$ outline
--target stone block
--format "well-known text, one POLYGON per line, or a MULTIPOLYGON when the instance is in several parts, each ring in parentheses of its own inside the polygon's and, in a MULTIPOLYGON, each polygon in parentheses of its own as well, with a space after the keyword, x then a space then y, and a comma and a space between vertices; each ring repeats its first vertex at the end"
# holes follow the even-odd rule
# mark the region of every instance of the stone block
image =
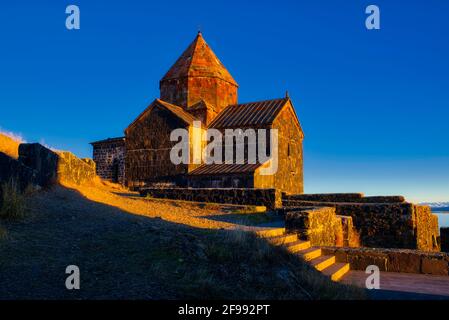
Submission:
POLYGON ((432 257, 424 256, 423 255, 422 260, 421 272, 425 274, 440 275, 448 276, 449 274, 448 263, 448 259, 444 257, 438 258, 440 257, 432 257))
POLYGON ((418 273, 420 273, 421 267, 421 259, 420 255, 412 252, 394 251, 388 252, 388 270, 386 271, 393 272, 418 273))
POLYGON ((57 180, 58 163, 59 161, 58 155, 54 152, 45 147, 40 144, 36 143, 29 144, 21 144, 19 147, 19 161, 24 164, 24 165, 33 169, 37 172, 37 182, 40 186, 45 187, 54 184, 57 180))

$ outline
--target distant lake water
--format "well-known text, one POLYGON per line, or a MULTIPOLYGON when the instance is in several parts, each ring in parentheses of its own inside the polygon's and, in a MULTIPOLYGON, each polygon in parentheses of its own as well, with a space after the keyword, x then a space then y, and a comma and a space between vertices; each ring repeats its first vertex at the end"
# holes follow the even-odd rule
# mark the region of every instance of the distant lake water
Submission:
POLYGON ((449 212, 436 212, 434 211, 432 212, 438 216, 439 226, 440 227, 449 227, 449 212))

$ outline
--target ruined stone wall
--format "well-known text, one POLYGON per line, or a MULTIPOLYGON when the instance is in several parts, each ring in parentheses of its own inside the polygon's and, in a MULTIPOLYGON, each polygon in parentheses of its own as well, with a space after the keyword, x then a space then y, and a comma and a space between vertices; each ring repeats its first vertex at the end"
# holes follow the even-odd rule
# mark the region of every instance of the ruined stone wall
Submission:
POLYGON ((439 251, 441 246, 440 241, 439 229, 438 222, 438 217, 431 212, 431 208, 427 206, 413 205, 412 207, 413 213, 413 217, 414 225, 416 229, 417 233, 417 249, 433 251, 439 251))
POLYGON ((19 147, 19 161, 28 167, 34 169, 37 173, 37 184, 44 187, 50 186, 58 181, 58 166, 59 158, 57 154, 51 150, 37 143, 32 143, 28 144, 21 144, 19 147))
POLYGON ((32 169, 36 172, 36 184, 46 187, 59 182, 65 182, 79 185, 92 182, 96 176, 95 165, 92 161, 79 159, 76 156, 69 152, 54 152, 37 143, 31 144, 21 144, 19 147, 19 161, 24 165, 32 169))
POLYGON ((93 159, 96 165, 96 172, 99 177, 105 180, 113 182, 118 183, 124 184, 125 180, 125 143, 124 139, 116 139, 109 141, 107 140, 103 142, 93 143, 93 159))
POLYGON ((444 253, 416 251, 418 250, 396 249, 362 248, 347 248, 323 247, 322 250, 323 255, 334 255, 337 262, 350 263, 351 270, 361 270, 365 271, 368 266, 375 265, 379 267, 380 271, 424 274, 441 275, 449 276, 449 256, 444 253))
POLYGON ((360 235, 360 241, 362 246, 370 247, 389 248, 400 248, 415 249, 427 251, 439 251, 439 235, 438 224, 435 216, 427 209, 408 203, 343 203, 290 200, 283 212, 295 211, 295 206, 303 207, 318 206, 335 207, 337 215, 351 216, 355 227, 360 235))
POLYGON ((343 245, 343 231, 341 221, 341 219, 337 218, 335 208, 329 207, 307 207, 294 211, 288 212, 285 217, 285 226, 288 233, 294 233, 298 234, 299 238, 305 240, 310 241, 312 246, 339 246, 343 245))
POLYGON ((308 201, 327 202, 350 203, 400 203, 405 202, 405 198, 402 196, 370 196, 366 197, 361 193, 330 193, 328 194, 284 194, 283 199, 287 204, 291 201, 308 201))
POLYGON ((58 152, 57 154, 59 159, 58 162, 57 173, 58 181, 63 182, 80 185, 87 184, 91 182, 95 179, 96 175, 96 167, 94 162, 78 158, 73 154, 69 152, 58 152))
POLYGON ((352 218, 348 216, 342 216, 336 215, 336 209, 332 207, 305 207, 303 208, 298 208, 293 211, 287 212, 285 216, 285 226, 288 233, 294 233, 298 234, 299 238, 305 240, 310 241, 312 246, 343 246, 350 247, 359 246, 359 237, 357 232, 353 226, 352 218))
POLYGON ((203 189, 177 188, 142 188, 139 193, 143 196, 148 196, 156 198, 160 198, 181 200, 214 203, 240 204, 251 205, 265 206, 269 209, 274 209, 281 206, 281 193, 275 189, 256 189, 234 188, 229 189, 225 188, 211 189, 213 188, 203 189))
POLYGON ((34 170, 32 168, 28 167, 21 162, 16 159, 14 159, 4 153, 0 152, 0 185, 8 182, 12 180, 15 180, 20 190, 24 191, 29 184, 38 184, 38 173, 34 170))
POLYGON ((174 165, 170 159, 170 152, 172 148, 178 142, 170 142, 170 133, 175 129, 182 128, 187 128, 187 125, 168 111, 162 108, 155 106, 152 110, 135 125, 126 132, 126 141, 125 174, 126 184, 129 186, 149 184, 153 182, 170 181, 177 176, 186 174, 189 166, 184 164, 174 165))

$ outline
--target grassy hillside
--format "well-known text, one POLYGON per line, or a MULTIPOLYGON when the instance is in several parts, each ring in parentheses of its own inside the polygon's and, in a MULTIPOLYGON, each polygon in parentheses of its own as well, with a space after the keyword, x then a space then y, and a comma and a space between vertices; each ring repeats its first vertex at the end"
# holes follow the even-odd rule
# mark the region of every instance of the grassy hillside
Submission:
POLYGON ((244 218, 248 213, 230 214, 220 207, 171 202, 165 202, 139 198, 117 186, 98 183, 96 185, 83 187, 63 186, 35 194, 27 200, 28 211, 25 221, 6 223, 9 234, 9 238, 0 242, 0 299, 176 299, 354 299, 365 298, 362 290, 334 283, 295 256, 249 233, 234 229, 253 220, 244 218), (64 286, 66 266, 76 264, 81 270, 81 291, 67 291, 64 286))
POLYGON ((13 158, 17 159, 18 157, 18 149, 19 145, 21 142, 19 138, 16 138, 5 134, 0 132, 0 152, 2 152, 8 155, 13 158))

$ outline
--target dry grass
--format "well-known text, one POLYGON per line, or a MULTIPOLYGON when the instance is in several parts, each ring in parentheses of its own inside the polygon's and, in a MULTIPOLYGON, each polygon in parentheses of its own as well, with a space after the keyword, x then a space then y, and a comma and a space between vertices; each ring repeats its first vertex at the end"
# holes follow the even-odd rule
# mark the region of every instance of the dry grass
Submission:
POLYGON ((188 249, 174 250, 173 244, 160 247, 176 263, 167 269, 167 261, 161 256, 153 261, 152 270, 165 282, 175 287, 176 291, 182 293, 182 298, 193 299, 276 299, 303 300, 356 299, 366 299, 365 294, 363 290, 333 282, 311 267, 297 256, 291 254, 281 247, 276 247, 248 232, 229 231, 211 233, 199 239, 190 240, 188 249))
POLYGON ((25 215, 25 194, 20 191, 18 185, 15 180, 11 180, 1 185, 2 191, 2 205, 0 209, 0 219, 7 220, 17 220, 22 219, 25 215))
POLYGON ((202 208, 199 205, 179 202, 165 201, 158 199, 154 200, 140 197, 138 193, 132 192, 116 184, 98 180, 90 184, 82 186, 64 183, 63 185, 68 188, 80 192, 86 199, 118 208, 129 213, 152 218, 159 218, 168 221, 194 227, 211 229, 234 228, 236 224, 211 219, 210 217, 224 215, 219 207, 211 207, 206 206, 202 208))
POLYGON ((226 222, 210 220, 214 216, 219 217, 225 214, 220 207, 207 208, 191 204, 155 201, 140 198, 118 185, 98 181, 86 186, 57 187, 37 193, 26 199, 30 218, 15 224, 8 230, 13 241, 3 241, 0 252, 4 262, 0 266, 0 299, 46 298, 63 299, 311 299, 365 299, 363 290, 332 282, 298 257, 257 237, 253 233, 233 230, 237 225, 230 220, 226 222), (79 264, 83 271, 83 289, 76 293, 61 289, 60 270, 73 263, 79 264), (37 283, 34 277, 36 268, 47 271, 37 283), (37 284, 31 290, 29 283, 37 284))
POLYGON ((21 142, 20 138, 12 136, 10 136, 0 132, 0 152, 2 152, 15 159, 19 158, 18 157, 18 148, 21 142))

